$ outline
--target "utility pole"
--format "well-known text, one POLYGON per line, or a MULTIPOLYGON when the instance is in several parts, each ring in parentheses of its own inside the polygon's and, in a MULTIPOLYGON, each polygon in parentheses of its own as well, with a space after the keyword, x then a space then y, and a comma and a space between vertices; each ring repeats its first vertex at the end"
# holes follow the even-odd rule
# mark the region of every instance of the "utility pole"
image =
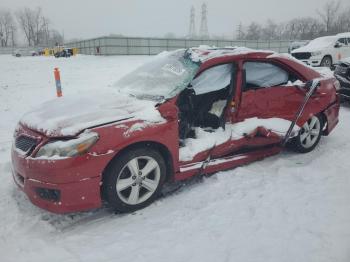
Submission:
POLYGON ((237 33, 236 35, 238 40, 242 40, 244 38, 243 27, 241 22, 240 22, 237 27, 237 33))
POLYGON ((190 38, 194 38, 196 37, 195 24, 195 9, 192 5, 190 13, 190 24, 188 37, 190 38))
POLYGON ((201 18, 200 35, 201 38, 205 39, 209 38, 208 26, 207 15, 207 7, 206 3, 203 3, 202 5, 201 18))

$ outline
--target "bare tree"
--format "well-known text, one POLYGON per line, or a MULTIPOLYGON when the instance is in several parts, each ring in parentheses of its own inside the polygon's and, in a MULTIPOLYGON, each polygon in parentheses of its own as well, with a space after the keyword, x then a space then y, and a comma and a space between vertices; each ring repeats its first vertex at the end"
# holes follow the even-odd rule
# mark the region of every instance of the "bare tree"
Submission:
POLYGON ((277 38, 277 30, 278 26, 275 22, 270 19, 269 19, 265 25, 262 31, 262 39, 265 40, 272 40, 277 38))
POLYGON ((56 30, 51 30, 49 33, 49 38, 48 45, 53 46, 59 45, 63 45, 64 41, 64 39, 62 35, 56 30))
POLYGON ((10 42, 11 41, 12 41, 12 45, 14 45, 14 35, 16 30, 16 26, 14 20, 10 11, 0 11, 0 38, 1 46, 9 46, 10 42))
POLYGON ((252 22, 248 27, 246 35, 245 39, 246 38, 248 40, 259 40, 260 38, 261 31, 261 27, 258 23, 254 22, 252 22))
POLYGON ((325 27, 326 34, 327 33, 334 33, 334 28, 335 22, 339 13, 341 2, 338 0, 333 0, 328 2, 323 6, 323 7, 321 11, 318 11, 318 13, 325 27))
POLYGON ((43 16, 40 6, 35 9, 31 9, 26 7, 26 8, 21 9, 16 12, 16 16, 21 29, 24 33, 29 46, 36 46, 40 44, 45 44, 45 38, 48 43, 49 27, 49 20, 43 16))
POLYGON ((334 27, 334 31, 338 33, 341 32, 345 32, 350 31, 350 7, 348 8, 347 8, 338 15, 338 19, 335 22, 334 27))

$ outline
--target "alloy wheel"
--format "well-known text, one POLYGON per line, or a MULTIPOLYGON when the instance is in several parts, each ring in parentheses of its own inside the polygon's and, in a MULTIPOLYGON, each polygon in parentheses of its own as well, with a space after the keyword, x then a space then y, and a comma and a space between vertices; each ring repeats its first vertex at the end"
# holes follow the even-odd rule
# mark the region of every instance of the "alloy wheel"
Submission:
POLYGON ((132 159, 123 167, 118 175, 116 185, 116 191, 120 199, 125 203, 129 205, 137 205, 144 202, 148 199, 154 194, 157 189, 160 182, 161 173, 160 168, 158 162, 154 158, 147 156, 140 156, 132 159))
POLYGON ((329 57, 325 57, 322 61, 321 63, 323 65, 321 66, 328 67, 330 68, 332 64, 332 62, 330 58, 329 57))
POLYGON ((319 118, 315 116, 314 116, 308 120, 303 126, 301 131, 300 138, 301 145, 305 148, 311 148, 317 141, 321 131, 321 124, 319 118))

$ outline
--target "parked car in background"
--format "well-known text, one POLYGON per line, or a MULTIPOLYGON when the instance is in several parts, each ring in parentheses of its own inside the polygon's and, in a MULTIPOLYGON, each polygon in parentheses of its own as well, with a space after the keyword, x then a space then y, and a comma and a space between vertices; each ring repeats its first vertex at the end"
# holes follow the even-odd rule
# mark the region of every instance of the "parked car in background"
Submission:
POLYGON ((291 53, 296 59, 300 60, 308 65, 313 66, 319 66, 330 67, 342 59, 350 56, 350 33, 345 33, 334 36, 328 36, 317 38, 311 41, 306 45, 297 49, 293 50, 291 53))
POLYGON ((26 56, 39 56, 40 54, 38 50, 32 50, 30 49, 24 48, 22 49, 17 49, 13 52, 13 56, 19 57, 26 56))
POLYGON ((335 77, 337 78, 340 83, 340 90, 338 91, 342 98, 342 100, 345 100, 350 101, 350 58, 348 58, 341 61, 336 65, 334 73, 335 77))
POLYGON ((15 130, 12 154, 12 166, 14 181, 28 196, 35 205, 56 213, 75 212, 100 207, 103 198, 117 211, 128 212, 142 208, 153 202, 160 193, 165 182, 178 181, 203 174, 209 174, 243 165, 282 152, 286 142, 298 152, 305 153, 312 151, 318 144, 322 136, 329 135, 338 123, 339 102, 335 86, 338 81, 334 78, 323 78, 318 72, 288 57, 269 51, 261 51, 244 48, 215 48, 201 47, 162 53, 116 82, 114 91, 63 97, 43 104, 24 115, 15 130))
POLYGON ((20 49, 16 49, 13 53, 12 55, 16 57, 20 57, 26 54, 27 51, 25 50, 20 49))
POLYGON ((306 41, 295 41, 290 44, 288 49, 288 53, 290 53, 294 50, 306 45, 311 41, 308 40, 304 40, 306 41))
POLYGON ((54 56, 57 58, 61 57, 65 57, 67 58, 73 55, 73 50, 69 48, 64 48, 64 49, 55 53, 54 56))

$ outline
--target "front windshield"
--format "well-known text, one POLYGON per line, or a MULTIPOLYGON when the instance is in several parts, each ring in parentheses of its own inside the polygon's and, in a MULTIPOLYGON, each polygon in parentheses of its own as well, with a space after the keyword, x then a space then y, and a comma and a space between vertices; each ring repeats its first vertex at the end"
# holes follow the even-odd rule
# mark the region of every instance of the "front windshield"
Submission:
POLYGON ((325 37, 317 38, 311 41, 310 42, 307 46, 307 47, 318 48, 322 48, 330 46, 334 44, 335 42, 335 37, 329 36, 331 37, 325 37))
POLYGON ((119 90, 120 92, 132 95, 142 99, 160 100, 170 98, 174 96, 182 90, 186 88, 193 78, 198 70, 199 64, 192 61, 186 54, 186 50, 177 50, 177 51, 162 53, 158 55, 150 62, 143 65, 134 71, 128 74, 118 81, 115 85, 119 90))

